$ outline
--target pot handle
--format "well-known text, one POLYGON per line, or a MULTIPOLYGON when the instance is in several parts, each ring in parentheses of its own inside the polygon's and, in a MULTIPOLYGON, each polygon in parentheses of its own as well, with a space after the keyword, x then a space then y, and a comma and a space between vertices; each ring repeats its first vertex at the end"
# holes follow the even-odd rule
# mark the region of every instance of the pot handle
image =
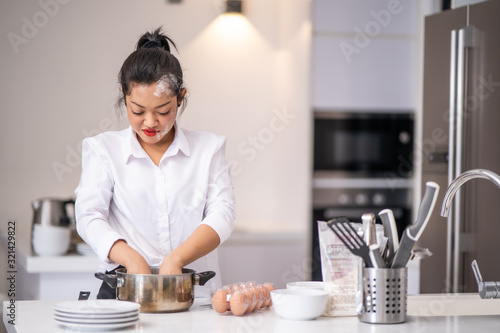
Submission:
POLYGON ((194 284, 197 285, 201 286, 205 285, 205 283, 216 275, 217 274, 213 271, 206 271, 204 272, 198 273, 194 273, 194 284))
POLYGON ((105 282, 112 288, 117 288, 117 282, 118 280, 116 274, 108 274, 100 272, 98 272, 93 275, 97 278, 105 282))

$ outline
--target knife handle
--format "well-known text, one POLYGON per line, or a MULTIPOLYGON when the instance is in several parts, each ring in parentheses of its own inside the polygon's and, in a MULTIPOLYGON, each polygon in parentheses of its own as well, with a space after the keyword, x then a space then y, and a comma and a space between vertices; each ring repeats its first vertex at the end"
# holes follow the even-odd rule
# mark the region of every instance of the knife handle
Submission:
POLYGON ((385 262, 380 252, 380 248, 378 244, 373 244, 369 246, 370 252, 369 250, 369 254, 373 267, 374 268, 385 268, 387 267, 385 262))
POLYGON ((400 244, 399 249, 396 253, 391 264, 391 268, 405 268, 410 258, 411 254, 415 241, 409 236, 409 232, 410 231, 406 230, 402 237, 400 244))
POLYGON ((382 221, 385 236, 388 238, 388 242, 387 261, 391 262, 395 254, 398 250, 399 246, 399 242, 397 228, 393 212, 391 209, 384 209, 378 214, 382 221))

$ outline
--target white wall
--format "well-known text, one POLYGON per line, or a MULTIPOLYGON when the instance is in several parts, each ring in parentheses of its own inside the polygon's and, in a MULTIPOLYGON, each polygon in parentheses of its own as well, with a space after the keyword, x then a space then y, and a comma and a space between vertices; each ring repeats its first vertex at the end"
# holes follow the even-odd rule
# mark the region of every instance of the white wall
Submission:
POLYGON ((223 1, 183 0, 179 5, 163 0, 137 1, 125 0, 89 1, 63 0, 0 1, 0 141, 0 198, 0 222, 15 218, 20 225, 28 226, 32 221, 31 200, 42 197, 70 197, 77 186, 81 170, 79 152, 82 138, 106 130, 123 128, 127 123, 119 122, 115 114, 114 103, 118 95, 117 74, 122 62, 133 49, 140 34, 161 25, 177 44, 180 52, 179 58, 185 70, 186 86, 190 92, 188 106, 180 121, 183 127, 210 131, 228 136, 227 158, 232 164, 237 203, 237 227, 258 231, 279 230, 305 233, 310 219, 310 187, 311 121, 309 103, 310 4, 308 0, 254 0, 246 2, 245 17, 238 22, 219 21, 223 1), (294 118, 282 124, 277 117, 277 113, 286 112, 294 118), (16 46, 8 39, 14 37, 24 41, 16 46), (55 172, 54 165, 64 168, 55 172))

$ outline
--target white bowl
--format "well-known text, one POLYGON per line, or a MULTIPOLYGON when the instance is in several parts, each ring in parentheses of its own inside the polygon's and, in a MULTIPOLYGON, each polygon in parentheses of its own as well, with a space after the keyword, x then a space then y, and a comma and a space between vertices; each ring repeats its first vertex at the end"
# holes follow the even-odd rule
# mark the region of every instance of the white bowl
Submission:
POLYGON ((296 282, 291 282, 286 284, 287 289, 300 289, 304 288, 311 289, 324 290, 324 282, 320 281, 300 281, 296 282))
POLYGON ((71 230, 65 227, 51 226, 47 226, 35 225, 33 229, 32 240, 33 249, 35 253, 41 256, 55 256, 62 255, 66 254, 69 249, 70 245, 71 237, 71 230))
POLYGON ((291 320, 311 320, 316 318, 322 314, 325 310, 328 298, 328 294, 326 291, 306 288, 299 288, 295 289, 277 289, 270 292, 274 310, 280 317, 291 320))

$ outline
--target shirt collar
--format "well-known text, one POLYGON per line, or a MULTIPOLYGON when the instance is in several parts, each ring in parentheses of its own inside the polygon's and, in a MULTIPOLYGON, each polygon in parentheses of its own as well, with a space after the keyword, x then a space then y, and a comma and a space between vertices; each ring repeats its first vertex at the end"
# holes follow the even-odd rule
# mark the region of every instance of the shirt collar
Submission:
MULTIPOLYGON (((176 155, 181 150, 186 156, 190 157, 190 148, 189 143, 185 134, 183 130, 177 124, 175 121, 174 126, 175 130, 175 134, 174 139, 164 156, 165 157, 176 155)), ((128 133, 128 144, 125 148, 125 157, 128 163, 131 157, 138 158, 147 158, 148 156, 140 144, 137 138, 136 134, 133 130, 131 126, 129 126, 128 133)))
POLYGON ((182 151, 188 158, 190 155, 190 148, 189 143, 183 129, 177 125, 177 122, 174 123, 175 133, 174 139, 173 141, 166 153, 167 154, 166 156, 176 155, 179 150, 182 151))

